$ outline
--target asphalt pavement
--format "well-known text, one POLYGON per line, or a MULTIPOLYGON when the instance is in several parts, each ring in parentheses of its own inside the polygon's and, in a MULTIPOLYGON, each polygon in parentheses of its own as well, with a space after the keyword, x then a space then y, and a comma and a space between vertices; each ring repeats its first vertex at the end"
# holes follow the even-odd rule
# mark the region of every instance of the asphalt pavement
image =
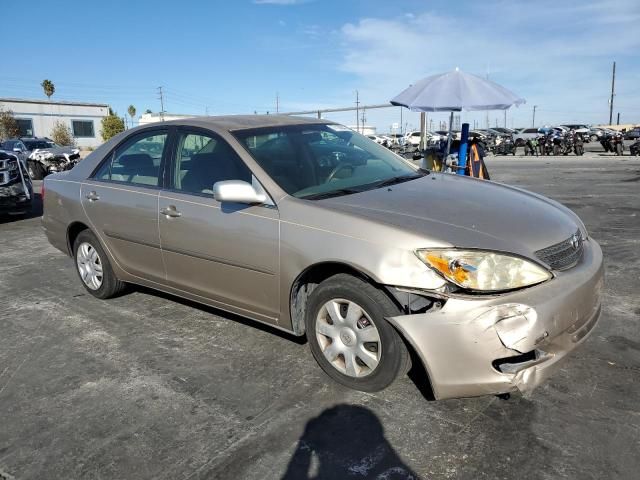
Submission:
POLYGON ((431 400, 419 368, 383 392, 372 394, 350 391, 330 381, 313 361, 307 345, 294 338, 241 318, 142 288, 110 301, 97 300, 83 290, 71 260, 48 244, 41 229, 38 209, 31 219, 0 219, 0 479, 359 479, 461 478, 466 479, 637 479, 640 464, 640 158, 589 153, 583 157, 488 157, 487 164, 493 179, 526 188, 558 200, 577 212, 606 254, 606 282, 603 317, 589 340, 570 357, 561 370, 527 399, 516 393, 508 400, 489 397, 441 401, 431 400))

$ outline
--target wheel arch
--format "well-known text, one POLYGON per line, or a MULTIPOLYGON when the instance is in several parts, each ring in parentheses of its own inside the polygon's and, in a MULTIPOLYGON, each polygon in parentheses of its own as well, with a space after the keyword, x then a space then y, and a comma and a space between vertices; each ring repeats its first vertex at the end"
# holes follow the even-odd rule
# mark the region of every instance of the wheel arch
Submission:
POLYGON ((84 223, 80 221, 73 221, 67 228, 67 249, 70 256, 73 256, 73 246, 76 239, 81 232, 85 230, 90 230, 89 226, 84 223))
POLYGON ((289 311, 293 332, 297 335, 303 335, 305 332, 304 317, 308 298, 315 288, 323 281, 336 274, 349 274, 366 282, 385 293, 401 312, 404 308, 385 286, 376 281, 372 276, 361 270, 347 263, 336 261, 324 261, 309 266, 300 272, 292 284, 289 294, 289 311))

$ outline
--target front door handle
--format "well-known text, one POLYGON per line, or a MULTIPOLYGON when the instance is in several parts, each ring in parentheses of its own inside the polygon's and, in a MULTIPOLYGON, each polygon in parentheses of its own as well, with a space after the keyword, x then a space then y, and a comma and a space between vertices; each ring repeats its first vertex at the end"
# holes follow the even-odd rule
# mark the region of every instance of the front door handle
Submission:
POLYGON ((91 191, 86 195, 86 199, 87 199, 92 202, 99 200, 100 198, 96 191, 91 191))
POLYGON ((182 216, 181 212, 177 211, 175 206, 174 205, 170 205, 160 210, 160 213, 164 215, 168 218, 176 218, 182 216))

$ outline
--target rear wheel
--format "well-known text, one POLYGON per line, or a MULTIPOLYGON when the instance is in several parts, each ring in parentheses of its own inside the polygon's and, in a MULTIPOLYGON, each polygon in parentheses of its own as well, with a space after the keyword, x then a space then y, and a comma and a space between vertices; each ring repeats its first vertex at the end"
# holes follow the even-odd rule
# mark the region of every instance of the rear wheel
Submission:
POLYGON ((90 230, 84 230, 76 238, 73 249, 77 272, 86 290, 94 296, 103 299, 114 297, 123 291, 125 283, 117 279, 106 254, 96 237, 90 230))
POLYGON ((615 149, 616 155, 620 155, 619 156, 623 155, 623 149, 624 149, 622 144, 621 143, 617 143, 615 149))
POLYGON ((309 299, 305 320, 307 336, 313 356, 324 371, 334 380, 350 388, 363 391, 379 391, 389 386, 398 376, 406 373, 410 365, 409 353, 401 338, 385 317, 399 315, 400 311, 386 295, 367 282, 348 274, 338 274, 322 282, 313 292, 309 299))
POLYGON ((558 145, 554 145, 553 148, 553 154, 554 156, 558 156, 560 153, 560 147, 558 145))

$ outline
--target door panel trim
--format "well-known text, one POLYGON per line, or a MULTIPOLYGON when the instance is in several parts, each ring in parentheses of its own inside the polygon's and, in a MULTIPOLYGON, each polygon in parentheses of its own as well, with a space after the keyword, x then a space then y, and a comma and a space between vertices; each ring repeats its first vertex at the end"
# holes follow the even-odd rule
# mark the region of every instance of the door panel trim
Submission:
POLYGON ((215 257, 201 254, 194 252, 186 250, 169 248, 163 246, 161 250, 168 252, 200 259, 217 263, 234 267, 252 271, 272 276, 274 276, 276 273, 272 271, 257 268, 249 265, 232 262, 215 257))
POLYGON ((124 241, 141 245, 153 248, 160 249, 160 243, 155 244, 137 239, 133 237, 125 236, 107 230, 103 230, 104 234, 108 237, 114 239, 124 241))

